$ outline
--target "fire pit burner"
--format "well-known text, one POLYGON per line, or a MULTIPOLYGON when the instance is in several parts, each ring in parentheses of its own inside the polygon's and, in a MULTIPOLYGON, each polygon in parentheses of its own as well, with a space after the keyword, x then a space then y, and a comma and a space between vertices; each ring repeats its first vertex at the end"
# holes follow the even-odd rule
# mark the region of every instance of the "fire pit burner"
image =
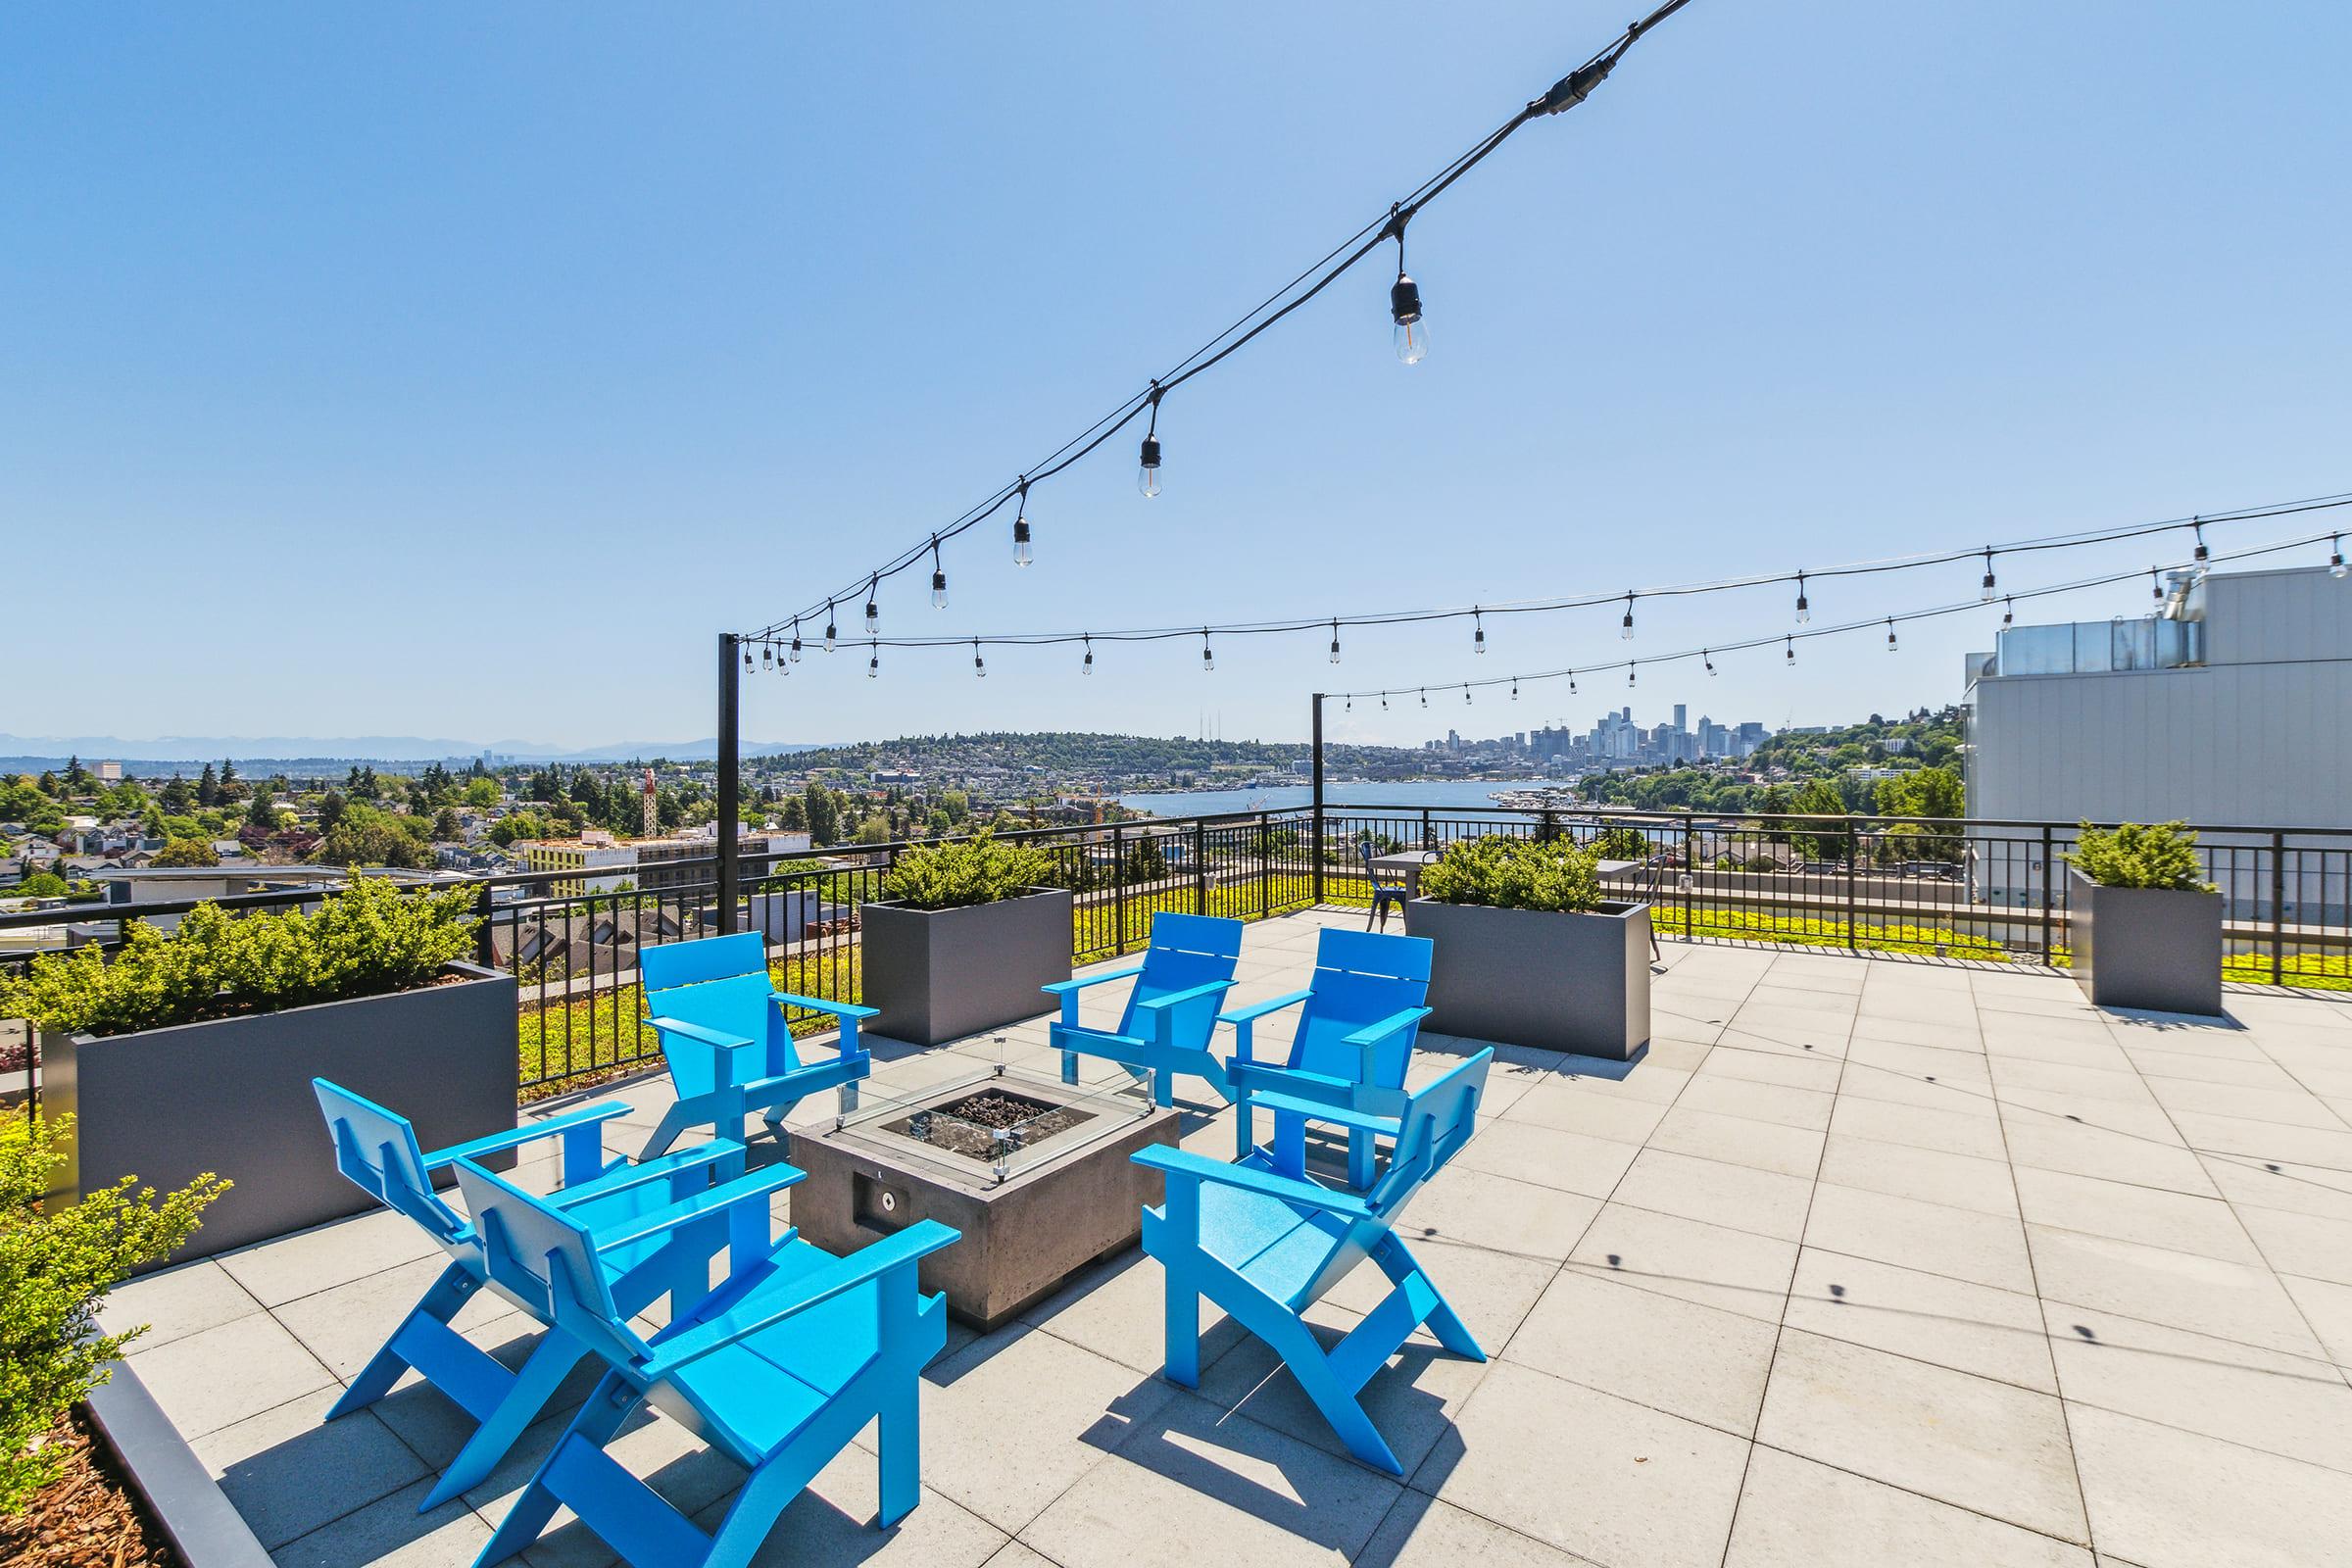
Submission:
POLYGON ((1010 1150, 1016 1150, 1094 1120, 1095 1113, 993 1087, 963 1094, 885 1124, 882 1129, 983 1163, 994 1162, 1010 1150))

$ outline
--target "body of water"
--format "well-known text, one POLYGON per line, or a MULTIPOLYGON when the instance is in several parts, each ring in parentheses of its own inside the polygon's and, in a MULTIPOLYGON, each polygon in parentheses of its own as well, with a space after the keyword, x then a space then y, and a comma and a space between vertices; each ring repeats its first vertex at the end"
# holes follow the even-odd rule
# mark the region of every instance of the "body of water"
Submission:
MULTIPOLYGON (((1328 808, 1368 805, 1453 808, 1469 807, 1494 808, 1494 791, 1537 788, 1565 781, 1536 779, 1501 782, 1456 781, 1332 783, 1325 788, 1328 808)), ((1127 808, 1165 816, 1186 816, 1307 808, 1312 804, 1311 787, 1301 785, 1252 789, 1125 794, 1119 800, 1127 808)))

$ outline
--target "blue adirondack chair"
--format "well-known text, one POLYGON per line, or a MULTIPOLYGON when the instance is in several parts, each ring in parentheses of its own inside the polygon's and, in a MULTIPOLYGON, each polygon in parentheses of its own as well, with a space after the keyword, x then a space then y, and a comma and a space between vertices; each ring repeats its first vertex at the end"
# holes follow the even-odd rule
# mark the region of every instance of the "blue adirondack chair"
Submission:
POLYGON ((485 1281, 480 1233, 433 1189, 433 1176, 467 1158, 477 1159, 548 1139, 562 1139, 561 1187, 550 1200, 603 1234, 694 1201, 702 1221, 660 1239, 619 1244, 598 1252, 599 1267, 614 1299, 638 1311, 666 1296, 691 1302, 708 1292, 710 1257, 749 1232, 728 1233, 741 1219, 719 1212, 713 1201, 745 1168, 741 1144, 707 1145, 644 1164, 608 1163, 601 1140, 602 1123, 627 1112, 626 1104, 597 1106, 426 1153, 407 1118, 325 1079, 313 1079, 340 1173, 372 1197, 417 1223, 447 1254, 449 1263, 326 1415, 329 1421, 377 1401, 411 1367, 473 1420, 475 1429, 418 1507, 425 1511, 483 1481, 588 1348, 563 1331, 547 1333, 519 1369, 510 1369, 449 1325, 485 1281))
POLYGON ((1350 1185, 1360 1190, 1371 1186, 1377 1135, 1396 1136, 1406 1098, 1401 1090, 1419 1024, 1432 1010, 1423 1004, 1430 976, 1433 945, 1428 939, 1326 928, 1320 932, 1310 987, 1224 1014, 1236 1032, 1236 1052, 1227 1066, 1237 1107, 1238 1151, 1246 1156, 1252 1148, 1254 1108, 1272 1112, 1276 1135, 1269 1151, 1278 1168, 1294 1177, 1304 1176, 1304 1129, 1310 1120, 1332 1123, 1348 1129, 1350 1185), (1252 1052, 1255 1020, 1302 1003, 1288 1058, 1280 1063, 1257 1060, 1252 1052))
POLYGON ((1131 1156, 1165 1177, 1165 1203, 1143 1215, 1143 1247, 1165 1267, 1165 1376, 1186 1388, 1199 1385, 1199 1298, 1204 1296, 1274 1349, 1354 1456, 1395 1475, 1402 1468, 1358 1402, 1355 1395, 1423 1322, 1447 1350, 1482 1362, 1486 1355, 1396 1232, 1403 1207, 1470 1138, 1494 1052, 1482 1051, 1405 1100, 1396 1152, 1376 1185, 1362 1194, 1336 1190, 1278 1171, 1262 1151, 1231 1166, 1180 1149, 1152 1146, 1131 1156), (1367 1258, 1391 1281, 1392 1291, 1327 1353, 1304 1322, 1304 1311, 1367 1258))
POLYGON ((1172 1103, 1172 1080, 1178 1072, 1201 1076, 1228 1102, 1234 1097, 1226 1071, 1210 1050, 1219 1006, 1233 983, 1244 932, 1241 920, 1162 911, 1153 915, 1148 952, 1138 962, 1042 987, 1060 1001, 1061 1018, 1050 1026, 1050 1043, 1061 1052, 1062 1081, 1077 1084, 1079 1055, 1101 1056, 1120 1062, 1140 1077, 1149 1076, 1156 1104, 1172 1103), (1131 977, 1135 982, 1116 1029, 1105 1031, 1079 1023, 1079 993, 1091 986, 1131 977))
POLYGON ((767 1128, 781 1136, 782 1122, 804 1097, 837 1087, 844 1113, 858 1106, 857 1083, 870 1073, 871 1059, 860 1044, 858 1025, 878 1009, 779 992, 770 981, 763 938, 749 932, 644 948, 639 956, 651 1026, 658 1032, 677 1098, 639 1155, 647 1160, 666 1151, 690 1127, 710 1123, 721 1137, 740 1138, 744 1117, 758 1110, 767 1128), (786 1020, 788 1006, 830 1013, 840 1022, 839 1049, 834 1059, 804 1063, 786 1020))
POLYGON ((788 1233, 763 1258, 650 1339, 639 1336, 596 1259, 610 1244, 567 1212, 530 1197, 469 1161, 459 1164, 459 1182, 482 1231, 491 1286, 591 1347, 609 1370, 477 1557, 477 1568, 503 1561, 535 1542, 562 1504, 634 1568, 744 1568, 789 1502, 870 1421, 879 1421, 880 1527, 894 1525, 919 1501, 918 1398, 920 1369, 945 1347, 944 1298, 918 1291, 919 1258, 957 1240, 955 1229, 923 1220, 840 1259, 788 1233), (610 1457, 604 1447, 642 1399, 751 1472, 714 1535, 707 1534, 610 1457))

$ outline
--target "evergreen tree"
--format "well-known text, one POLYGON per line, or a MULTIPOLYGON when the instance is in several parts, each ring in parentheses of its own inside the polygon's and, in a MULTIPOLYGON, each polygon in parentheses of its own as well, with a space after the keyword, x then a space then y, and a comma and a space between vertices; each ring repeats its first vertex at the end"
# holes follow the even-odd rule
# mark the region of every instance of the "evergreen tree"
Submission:
POLYGON ((203 767, 196 790, 197 804, 201 807, 210 808, 219 804, 220 796, 218 775, 213 764, 208 760, 203 767))

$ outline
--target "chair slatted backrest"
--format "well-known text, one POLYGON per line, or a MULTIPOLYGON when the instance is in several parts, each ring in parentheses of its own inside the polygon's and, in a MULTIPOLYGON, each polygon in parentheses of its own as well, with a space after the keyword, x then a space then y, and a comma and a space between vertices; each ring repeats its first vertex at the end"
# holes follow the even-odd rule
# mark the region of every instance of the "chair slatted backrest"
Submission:
MULTIPOLYGON (((767 1065, 766 1071, 783 1071, 800 1064, 787 1033, 770 1030, 772 991, 763 940, 756 931, 645 948, 639 958, 649 1016, 672 1018, 772 1048, 781 1032, 782 1058, 767 1065)), ((681 1098, 704 1094, 716 1088, 714 1053, 697 1050, 666 1053, 674 1083, 681 1098)))
POLYGON ((324 1078, 312 1080, 334 1150, 337 1168, 342 1175, 387 1206, 409 1216, 446 1247, 468 1235, 466 1221, 435 1194, 414 1128, 410 1120, 324 1078))
MULTIPOLYGON (((1233 919, 1164 911, 1153 914, 1149 950, 1118 1025, 1119 1034, 1151 1036, 1152 1029, 1140 1012, 1142 1004, 1214 982, 1231 982, 1235 976, 1243 938, 1243 922, 1233 919)), ((1223 1001, 1221 995, 1208 995, 1178 1004, 1173 1010, 1171 1037, 1179 1041, 1206 1041, 1223 1001)))
POLYGON ((1363 1053, 1344 1043, 1345 1037, 1406 1008, 1423 1005, 1430 977, 1433 943, 1423 938, 1327 928, 1320 933, 1310 998, 1302 1006, 1289 1065, 1309 1072, 1392 1088, 1400 1087, 1418 1025, 1402 1029, 1375 1048, 1368 1075, 1364 1075, 1363 1053))
POLYGON ((1452 1158, 1472 1136, 1494 1054, 1487 1047, 1409 1097, 1390 1164, 1365 1199, 1376 1211, 1391 1217, 1452 1158))
POLYGON ((482 1243, 486 1277, 493 1288, 530 1315, 573 1336, 616 1366, 636 1365, 652 1353, 617 1308, 590 1232, 577 1221, 508 1183, 467 1159, 457 1162, 458 1179, 482 1243))

